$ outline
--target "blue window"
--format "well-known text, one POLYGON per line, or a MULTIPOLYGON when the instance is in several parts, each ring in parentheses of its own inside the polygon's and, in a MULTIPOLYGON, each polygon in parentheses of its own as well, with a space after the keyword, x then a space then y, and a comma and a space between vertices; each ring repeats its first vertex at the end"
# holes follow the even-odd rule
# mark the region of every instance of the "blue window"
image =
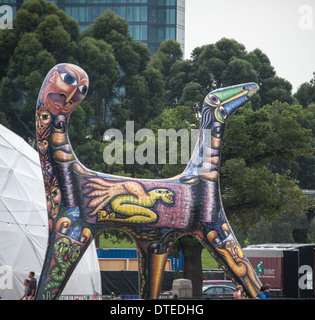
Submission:
POLYGON ((140 21, 143 22, 147 22, 148 20, 148 11, 147 6, 142 6, 141 8, 141 12, 140 21))

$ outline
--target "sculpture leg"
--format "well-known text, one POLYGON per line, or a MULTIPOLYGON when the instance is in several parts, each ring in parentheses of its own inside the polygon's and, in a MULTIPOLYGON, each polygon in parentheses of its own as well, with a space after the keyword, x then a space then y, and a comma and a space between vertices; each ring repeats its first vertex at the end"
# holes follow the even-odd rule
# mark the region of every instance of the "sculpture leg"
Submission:
POLYGON ((159 250, 159 248, 155 246, 154 242, 145 241, 147 242, 140 241, 142 242, 136 242, 138 255, 139 273, 139 286, 140 298, 145 299, 158 299, 161 287, 163 281, 165 265, 168 257, 168 250, 159 250))
POLYGON ((38 284, 38 288, 35 299, 38 300, 54 300, 58 299, 67 283, 72 273, 86 250, 91 242, 92 239, 82 243, 82 237, 79 241, 57 232, 56 232, 50 242, 48 246, 40 279, 38 284))
POLYGON ((203 223, 203 232, 204 236, 201 242, 203 245, 221 265, 225 269, 227 270, 233 281, 242 285, 244 290, 249 297, 255 297, 261 286, 261 284, 255 272, 250 263, 244 254, 228 223, 224 222, 225 223, 203 223))

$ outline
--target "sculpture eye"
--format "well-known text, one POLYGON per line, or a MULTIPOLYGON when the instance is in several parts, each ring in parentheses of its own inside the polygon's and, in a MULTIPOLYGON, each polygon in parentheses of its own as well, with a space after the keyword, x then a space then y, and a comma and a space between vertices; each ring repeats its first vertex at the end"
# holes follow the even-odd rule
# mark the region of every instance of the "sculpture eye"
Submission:
POLYGON ((219 108, 220 115, 221 115, 223 119, 226 119, 227 115, 226 110, 222 107, 219 108))
POLYGON ((214 113, 215 117, 219 122, 224 123, 225 123, 226 117, 227 119, 227 114, 225 109, 223 109, 225 108, 221 106, 217 108, 214 113))
POLYGON ((215 104, 217 104, 219 101, 218 97, 217 97, 214 95, 210 95, 209 97, 211 102, 215 104))
POLYGON ((220 102, 219 98, 216 95, 210 94, 209 93, 206 97, 205 102, 211 106, 217 107, 220 103, 220 102))
POLYGON ((60 75, 63 81, 68 84, 71 85, 76 86, 77 84, 77 82, 75 78, 69 74, 67 73, 61 73, 60 75))
POLYGON ((87 86, 83 85, 79 85, 79 87, 78 87, 81 93, 84 95, 87 93, 87 86))

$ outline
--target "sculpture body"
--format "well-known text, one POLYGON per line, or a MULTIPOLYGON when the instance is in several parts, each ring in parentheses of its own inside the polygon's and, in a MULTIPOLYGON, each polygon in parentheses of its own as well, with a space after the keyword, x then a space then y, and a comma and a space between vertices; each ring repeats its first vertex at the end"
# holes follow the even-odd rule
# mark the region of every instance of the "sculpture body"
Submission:
POLYGON ((39 94, 36 110, 37 138, 44 179, 49 220, 49 237, 45 261, 37 292, 36 299, 57 299, 78 262, 97 233, 105 229, 118 229, 127 233, 134 241, 137 248, 139 263, 139 289, 141 298, 158 298, 166 260, 170 249, 176 240, 183 235, 192 235, 198 239, 204 247, 228 269, 234 281, 242 284, 248 296, 254 297, 259 290, 260 282, 238 243, 226 218, 220 197, 219 178, 220 152, 226 119, 238 108, 246 103, 258 90, 258 85, 252 83, 216 90, 206 96, 203 107, 199 137, 190 161, 182 174, 166 180, 135 179, 95 172, 84 167, 73 152, 67 131, 70 114, 84 98, 88 89, 88 76, 80 67, 69 64, 59 64, 50 71, 45 79, 39 94))

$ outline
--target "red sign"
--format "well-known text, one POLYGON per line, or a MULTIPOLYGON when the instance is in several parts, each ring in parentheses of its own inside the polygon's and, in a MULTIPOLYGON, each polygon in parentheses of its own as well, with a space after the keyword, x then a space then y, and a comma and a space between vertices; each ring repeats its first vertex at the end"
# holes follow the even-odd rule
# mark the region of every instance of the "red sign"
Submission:
POLYGON ((271 289, 283 289, 283 257, 247 257, 256 272, 262 284, 270 284, 271 289))

